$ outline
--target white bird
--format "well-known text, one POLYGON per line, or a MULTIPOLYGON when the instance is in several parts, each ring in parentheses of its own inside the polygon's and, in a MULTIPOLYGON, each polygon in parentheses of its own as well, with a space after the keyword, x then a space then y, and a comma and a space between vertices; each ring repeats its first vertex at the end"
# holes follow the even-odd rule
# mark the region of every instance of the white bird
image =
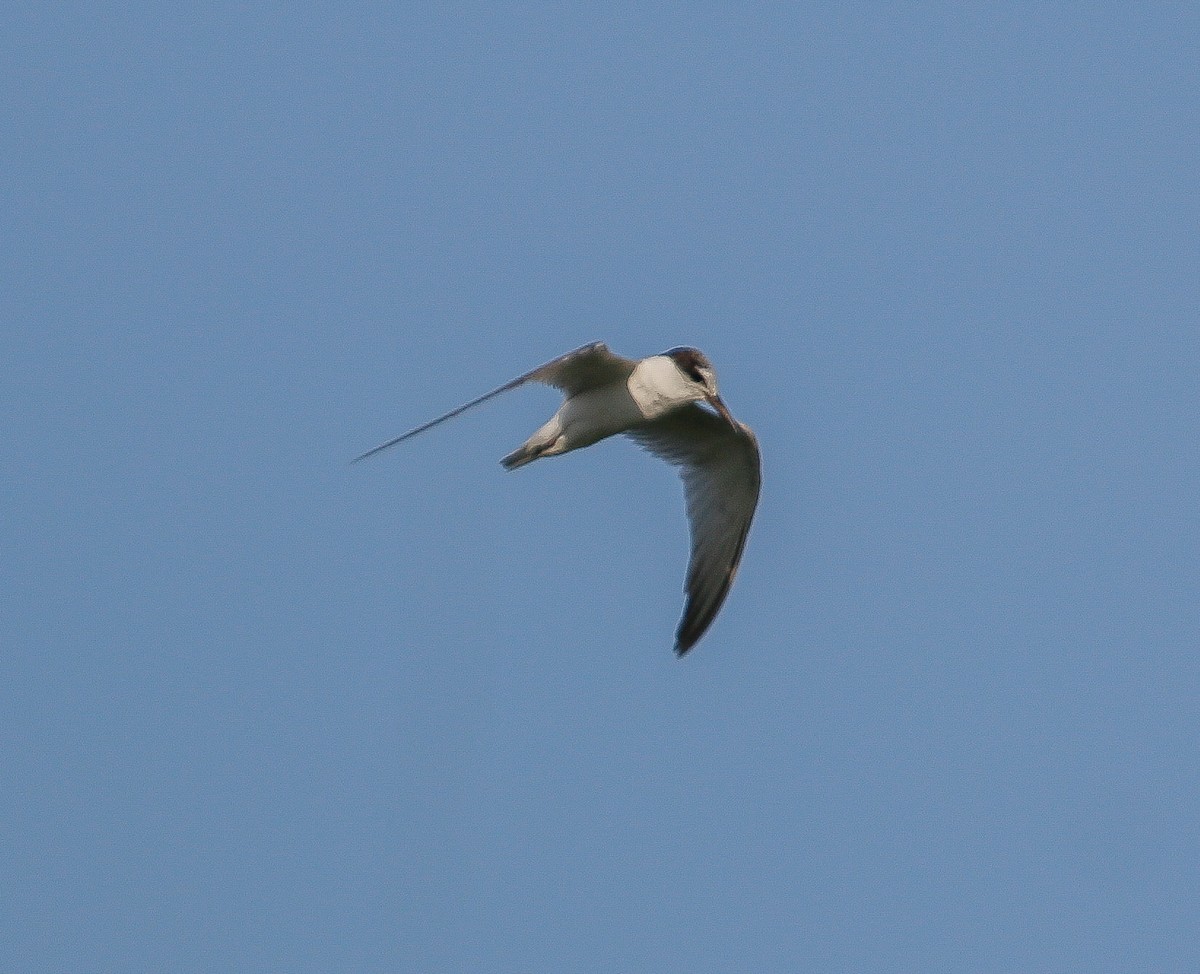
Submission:
POLYGON ((752 431, 733 417, 718 394, 715 372, 707 357, 695 348, 679 347, 638 361, 616 356, 599 341, 560 356, 439 417, 362 454, 354 462, 370 457, 527 382, 540 382, 562 390, 565 399, 558 411, 519 448, 500 461, 510 471, 539 459, 586 447, 621 432, 660 458, 681 468, 691 533, 691 554, 685 587, 687 602, 676 636, 675 653, 681 657, 701 638, 720 610, 736 573, 760 492, 761 464, 758 444, 752 431), (716 412, 701 407, 700 402, 708 403, 716 412))

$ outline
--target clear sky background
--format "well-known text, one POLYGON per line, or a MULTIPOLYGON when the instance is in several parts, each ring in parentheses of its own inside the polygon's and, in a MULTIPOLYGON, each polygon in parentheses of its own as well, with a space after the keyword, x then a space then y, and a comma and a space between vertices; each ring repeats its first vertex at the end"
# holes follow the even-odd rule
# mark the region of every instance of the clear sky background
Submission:
POLYGON ((0 481, 0 967, 7 971, 1166 972, 1200 970, 1200 404, 1200 17, 1194 4, 373 4, 43 4, 2 15, 3 104, 0 481), (627 356, 693 343, 714 359, 728 404, 762 441, 765 489, 737 585, 711 632, 683 662, 671 654, 688 548, 681 492, 673 472, 621 439, 506 475, 496 462, 553 412, 558 394, 531 386, 361 466, 354 455, 565 350, 599 338, 627 356))

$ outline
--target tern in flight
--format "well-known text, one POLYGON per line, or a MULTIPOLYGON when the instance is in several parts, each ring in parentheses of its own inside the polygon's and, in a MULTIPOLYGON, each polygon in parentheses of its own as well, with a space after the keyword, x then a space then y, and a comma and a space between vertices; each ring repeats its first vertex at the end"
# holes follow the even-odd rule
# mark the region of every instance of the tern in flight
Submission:
POLYGON ((499 395, 533 381, 560 389, 566 398, 554 416, 517 449, 500 461, 507 470, 588 446, 615 434, 626 434, 656 456, 681 469, 691 536, 691 553, 685 587, 687 602, 676 636, 675 653, 682 657, 704 634, 721 608, 737 570, 760 492, 761 466, 758 444, 752 431, 734 418, 718 394, 716 375, 706 355, 694 348, 680 347, 639 360, 616 356, 602 342, 596 342, 567 353, 357 457, 355 463, 394 446, 499 395))

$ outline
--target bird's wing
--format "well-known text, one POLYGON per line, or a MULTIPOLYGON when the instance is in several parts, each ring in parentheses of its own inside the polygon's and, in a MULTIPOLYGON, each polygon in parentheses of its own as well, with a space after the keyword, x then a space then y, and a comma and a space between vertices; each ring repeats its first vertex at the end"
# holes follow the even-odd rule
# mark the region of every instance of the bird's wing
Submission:
POLYGON ((411 438, 501 394, 530 382, 539 382, 560 389, 569 397, 592 388, 627 379, 638 363, 611 353, 603 342, 594 342, 560 356, 466 403, 435 419, 411 430, 362 454, 351 462, 358 462, 411 438))
POLYGON ((653 454, 681 468, 691 535, 691 555, 685 587, 687 602, 676 636, 675 652, 681 657, 701 638, 721 608, 736 573, 759 496, 761 481, 761 461, 757 441, 747 426, 733 424, 694 403, 650 423, 628 431, 628 435, 653 454))
POLYGON ((594 342, 559 357, 539 367, 517 381, 536 381, 560 389, 569 398, 587 390, 628 380, 638 362, 613 354, 603 342, 594 342))

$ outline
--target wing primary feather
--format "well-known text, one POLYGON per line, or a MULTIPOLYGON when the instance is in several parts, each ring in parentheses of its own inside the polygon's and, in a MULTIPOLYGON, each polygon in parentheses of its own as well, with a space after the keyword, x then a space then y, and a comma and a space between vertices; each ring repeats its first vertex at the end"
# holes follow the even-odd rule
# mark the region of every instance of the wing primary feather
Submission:
POLYGON ((602 342, 593 342, 558 357, 460 406, 437 418, 404 433, 365 452, 352 460, 351 464, 358 463, 430 429, 527 382, 541 379, 543 373, 569 359, 582 353, 602 347, 602 342))
POLYGON ((447 413, 367 451, 350 462, 357 463, 373 456, 461 414, 466 411, 527 382, 532 377, 531 373, 522 376, 503 385, 454 409, 447 413))
MULTIPOLYGON (((693 604, 690 596, 676 634, 675 655, 680 658, 687 654, 701 638, 710 626, 723 605, 737 572, 749 530, 748 522, 740 535, 731 564, 720 587, 709 596, 701 608, 700 602, 693 604)), ((691 578, 685 588, 690 587, 691 578)))
POLYGON ((629 436, 662 459, 681 469, 691 536, 691 554, 685 584, 686 600, 684 612, 676 633, 675 653, 682 658, 703 637, 722 607, 738 569, 761 488, 761 461, 756 439, 749 429, 693 404, 677 410, 653 422, 627 431, 629 436))

